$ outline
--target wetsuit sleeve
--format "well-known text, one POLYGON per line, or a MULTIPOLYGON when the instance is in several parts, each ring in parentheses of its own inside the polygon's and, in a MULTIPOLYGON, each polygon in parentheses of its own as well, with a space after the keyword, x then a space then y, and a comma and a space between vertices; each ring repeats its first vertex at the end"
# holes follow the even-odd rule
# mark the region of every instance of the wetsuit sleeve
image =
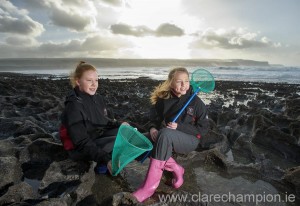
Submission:
POLYGON ((197 97, 195 109, 196 109, 196 115, 195 122, 196 123, 192 124, 189 122, 178 123, 177 130, 181 131, 185 133, 197 136, 200 135, 200 137, 205 135, 208 131, 209 126, 209 122, 207 114, 207 109, 204 103, 197 97))
POLYGON ((83 156, 87 157, 92 160, 98 163, 106 163, 111 159, 111 155, 106 152, 97 146, 88 135, 87 130, 85 124, 84 115, 80 108, 83 106, 76 102, 70 102, 66 107, 66 125, 68 133, 72 141, 75 146, 75 149, 80 152, 83 156))

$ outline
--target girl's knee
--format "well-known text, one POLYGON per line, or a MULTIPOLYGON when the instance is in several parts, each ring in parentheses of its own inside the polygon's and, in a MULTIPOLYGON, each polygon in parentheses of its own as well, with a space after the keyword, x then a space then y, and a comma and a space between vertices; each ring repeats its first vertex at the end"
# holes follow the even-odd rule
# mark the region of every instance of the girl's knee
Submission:
POLYGON ((158 140, 161 141, 169 141, 170 139, 171 137, 172 139, 172 134, 171 136, 172 131, 169 130, 172 130, 168 128, 164 128, 162 129, 161 129, 158 136, 158 140))

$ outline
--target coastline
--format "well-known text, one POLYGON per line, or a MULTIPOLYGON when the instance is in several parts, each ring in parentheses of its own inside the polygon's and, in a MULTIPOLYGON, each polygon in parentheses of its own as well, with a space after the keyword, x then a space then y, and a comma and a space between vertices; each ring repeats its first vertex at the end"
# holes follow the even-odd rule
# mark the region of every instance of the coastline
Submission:
MULTIPOLYGON (((190 65, 185 67, 192 73, 196 69, 204 69, 209 71, 214 76, 215 80, 232 81, 240 80, 241 81, 264 82, 271 82, 275 83, 278 82, 296 84, 300 84, 299 78, 297 78, 300 74, 300 67, 278 66, 255 66, 251 65, 225 66, 226 65, 216 66, 202 66, 190 65)), ((66 62, 62 59, 53 61, 32 60, 32 62, 23 63, 22 62, 15 62, 11 60, 12 62, 6 64, 0 65, 0 72, 11 71, 11 73, 20 73, 32 75, 49 77, 50 76, 63 77, 67 77, 74 67, 75 60, 72 62, 66 62)), ((155 66, 139 65, 132 65, 132 67, 128 67, 117 64, 114 66, 102 65, 98 61, 97 70, 100 75, 100 78, 119 79, 127 78, 132 79, 141 77, 150 78, 156 80, 164 80, 167 76, 169 71, 172 66, 163 66, 159 65, 155 66)))
MULTIPOLYGON (((110 68, 123 66, 121 67, 162 67, 166 66, 168 67, 171 65, 192 67, 196 66, 270 66, 269 62, 265 61, 260 61, 241 59, 124 59, 116 58, 118 59, 112 58, 82 58, 86 61, 89 62, 97 67, 108 67, 110 68)), ((32 61, 36 61, 40 67, 46 61, 52 61, 52 64, 56 64, 58 62, 62 65, 68 66, 72 65, 71 68, 72 68, 82 59, 74 58, 2 58, 0 61, 0 65, 9 65, 13 62, 22 63, 23 66, 32 65, 32 61)))
MULTIPOLYGON (((209 100, 208 106, 210 123, 210 132, 202 139, 198 149, 192 156, 179 156, 178 161, 188 168, 186 174, 187 178, 182 190, 189 193, 193 192, 192 188, 206 192, 205 188, 213 188, 209 181, 201 184, 189 177, 193 174, 197 180, 209 178, 209 170, 205 172, 204 168, 213 166, 218 175, 226 175, 232 177, 241 177, 246 176, 254 180, 263 182, 261 186, 270 188, 269 183, 280 193, 288 192, 295 195, 297 201, 300 201, 300 184, 297 178, 300 173, 300 125, 300 84, 250 82, 232 81, 216 81, 216 87, 214 92, 210 94, 199 94, 200 98, 209 100), (202 170, 201 176, 193 171, 202 170), (195 162, 202 163, 196 166, 195 162)), ((45 201, 44 197, 48 195, 47 201, 58 201, 62 194, 77 194, 76 198, 72 195, 64 197, 62 201, 71 202, 80 202, 92 194, 95 202, 100 203, 123 191, 132 191, 142 180, 143 172, 148 165, 139 166, 131 165, 123 171, 118 179, 119 183, 112 183, 109 178, 95 176, 93 172, 93 165, 79 165, 70 161, 63 150, 57 135, 60 114, 64 106, 64 98, 71 88, 67 79, 51 76, 44 80, 42 75, 35 76, 12 73, 0 73, 1 125, 0 147, 1 151, 1 163, 7 170, 0 172, 0 186, 1 192, 0 203, 41 202, 45 201), (62 193, 50 185, 59 185, 65 188, 62 193), (38 180, 37 189, 28 179, 38 180), (103 187, 113 187, 108 193, 103 192, 103 187), (132 174, 138 178, 132 179, 128 178, 127 172, 132 174), (70 178, 71 173, 77 175, 75 179, 70 178), (81 179, 89 178, 88 184, 81 179), (99 186, 93 185, 102 180, 99 186), (20 197, 13 200, 10 196, 20 197), (81 193, 83 187, 87 193, 81 193)), ((161 81, 147 78, 136 79, 100 79, 99 92, 106 97, 108 106, 112 108, 117 118, 135 122, 140 131, 145 130, 144 125, 148 122, 149 94, 161 81)), ((243 179, 246 191, 251 191, 255 185, 243 179)), ((159 191, 174 193, 174 191, 162 184, 159 191)), ((226 186, 220 181, 218 186, 220 190, 226 192, 226 186)), ((239 182, 231 178, 229 183, 238 186, 239 182)))

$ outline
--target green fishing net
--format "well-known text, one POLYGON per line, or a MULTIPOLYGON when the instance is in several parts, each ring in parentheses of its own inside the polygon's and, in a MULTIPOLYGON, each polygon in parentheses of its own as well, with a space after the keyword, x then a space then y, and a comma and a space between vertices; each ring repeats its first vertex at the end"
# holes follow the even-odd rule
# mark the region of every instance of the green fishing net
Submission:
POLYGON ((114 146, 112 156, 112 175, 115 176, 129 163, 136 158, 142 154, 148 151, 152 150, 153 146, 149 139, 142 134, 134 128, 128 125, 121 125, 118 131, 118 132, 114 146))
POLYGON ((207 93, 208 93, 214 90, 215 86, 215 83, 214 78, 210 72, 204 69, 196 69, 192 74, 191 80, 191 84, 195 92, 198 89, 196 88, 200 88, 200 91, 207 93))

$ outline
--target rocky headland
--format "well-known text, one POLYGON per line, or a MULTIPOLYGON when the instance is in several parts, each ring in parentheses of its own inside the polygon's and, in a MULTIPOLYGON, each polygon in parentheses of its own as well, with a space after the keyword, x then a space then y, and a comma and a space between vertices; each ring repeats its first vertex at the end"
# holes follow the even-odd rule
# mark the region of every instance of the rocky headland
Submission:
MULTIPOLYGON (((300 85, 288 84, 217 81, 215 91, 209 94, 198 94, 206 103, 209 110, 210 130, 208 134, 202 138, 198 149, 188 155, 176 155, 177 161, 185 167, 185 182, 179 190, 175 190, 165 184, 171 178, 171 174, 166 171, 155 195, 143 204, 150 205, 295 205, 300 205, 300 85), (206 194, 232 195, 230 200, 221 202, 215 200, 208 203, 193 197, 206 194), (160 200, 161 195, 173 195, 185 196, 185 201, 160 200), (256 199, 248 202, 234 199, 234 195, 255 195, 256 199), (268 201, 276 195, 276 200, 268 201), (260 202, 256 197, 264 197, 260 202)), ((63 78, 15 74, 11 73, 0 73, 0 195, 0 205, 134 205, 138 204, 130 195, 142 182, 147 170, 148 160, 141 164, 135 161, 131 163, 116 177, 108 175, 96 175, 93 169, 96 163, 90 162, 74 162, 70 160, 63 148, 58 136, 58 132, 60 115, 64 106, 64 99, 70 88, 68 80, 63 78)), ((161 82, 145 78, 116 80, 100 79, 99 92, 106 97, 109 106, 114 110, 116 118, 133 122, 141 132, 145 132, 144 125, 148 122, 149 93, 161 82)))

